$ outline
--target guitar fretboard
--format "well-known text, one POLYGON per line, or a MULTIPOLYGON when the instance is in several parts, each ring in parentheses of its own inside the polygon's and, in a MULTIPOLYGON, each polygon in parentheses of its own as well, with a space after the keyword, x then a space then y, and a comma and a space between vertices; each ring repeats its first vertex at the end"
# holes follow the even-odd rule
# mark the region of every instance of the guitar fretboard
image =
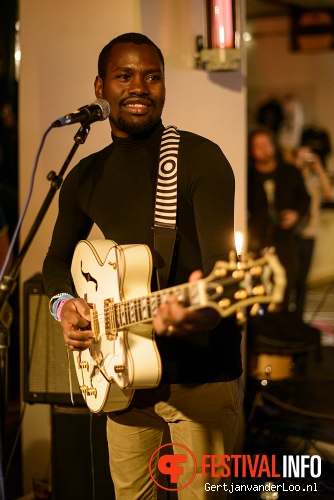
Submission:
POLYGON ((157 312, 159 305, 167 301, 170 295, 174 295, 183 306, 199 306, 202 302, 202 293, 204 289, 201 280, 193 283, 188 283, 174 287, 151 293, 149 295, 128 300, 117 303, 112 303, 107 300, 105 302, 105 330, 107 334, 112 333, 115 329, 126 328, 134 324, 151 321, 157 312))

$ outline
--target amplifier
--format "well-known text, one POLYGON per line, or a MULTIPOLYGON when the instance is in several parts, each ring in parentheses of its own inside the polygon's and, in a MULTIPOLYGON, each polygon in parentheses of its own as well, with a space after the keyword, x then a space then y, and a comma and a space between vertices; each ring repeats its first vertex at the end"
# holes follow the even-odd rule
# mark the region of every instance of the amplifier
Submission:
POLYGON ((31 403, 71 404, 70 387, 69 377, 71 377, 74 402, 80 405, 86 405, 80 391, 75 369, 72 352, 69 356, 70 366, 64 342, 61 325, 52 316, 49 311, 49 300, 45 293, 41 274, 36 274, 24 283, 24 326, 24 362, 23 387, 24 401, 31 403))
POLYGON ((53 405, 52 410, 52 500, 72 500, 76 498, 82 500, 115 500, 114 488, 109 469, 109 457, 106 432, 107 415, 103 412, 98 414, 91 413, 88 408, 53 405))

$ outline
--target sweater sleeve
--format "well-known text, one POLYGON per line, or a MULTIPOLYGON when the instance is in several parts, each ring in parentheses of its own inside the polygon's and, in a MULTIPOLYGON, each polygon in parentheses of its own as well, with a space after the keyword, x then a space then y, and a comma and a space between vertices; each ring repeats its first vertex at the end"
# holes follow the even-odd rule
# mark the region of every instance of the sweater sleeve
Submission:
POLYGON ((79 165, 69 173, 65 179, 59 194, 59 210, 53 233, 51 243, 48 252, 44 261, 42 271, 44 286, 46 294, 50 297, 62 292, 74 295, 75 293, 70 270, 73 253, 76 245, 80 239, 86 239, 92 227, 93 222, 81 209, 77 202, 78 179, 79 165))
POLYGON ((189 194, 194 210, 197 234, 202 260, 203 271, 206 276, 211 271, 217 260, 228 260, 230 252, 235 249, 234 238, 234 207, 235 185, 234 173, 228 161, 218 145, 204 138, 196 147, 195 143, 188 149, 187 168, 188 184, 190 188, 189 194))

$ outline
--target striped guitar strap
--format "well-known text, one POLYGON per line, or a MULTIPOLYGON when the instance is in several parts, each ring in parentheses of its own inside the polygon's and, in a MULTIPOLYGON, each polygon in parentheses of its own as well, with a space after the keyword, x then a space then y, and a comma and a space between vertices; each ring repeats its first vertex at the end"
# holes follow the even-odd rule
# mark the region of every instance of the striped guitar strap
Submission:
POLYGON ((167 126, 164 131, 161 140, 159 166, 156 193, 154 221, 154 239, 155 257, 158 288, 161 289, 166 288, 171 265, 177 231, 177 164, 180 135, 177 128, 173 126, 167 126))

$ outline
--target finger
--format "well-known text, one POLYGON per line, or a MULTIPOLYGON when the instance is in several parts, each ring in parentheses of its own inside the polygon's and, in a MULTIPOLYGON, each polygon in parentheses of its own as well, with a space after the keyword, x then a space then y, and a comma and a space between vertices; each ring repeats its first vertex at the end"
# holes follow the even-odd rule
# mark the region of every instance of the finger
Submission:
POLYGON ((70 329, 64 329, 64 336, 65 334, 68 340, 73 340, 84 341, 89 339, 94 338, 94 334, 91 330, 87 329, 68 328, 70 329))
POLYGON ((83 299, 79 299, 74 301, 74 304, 76 308, 77 312, 81 317, 85 319, 89 322, 91 322, 90 308, 89 307, 87 303, 83 299))
POLYGON ((66 345, 67 350, 78 351, 83 351, 90 347, 91 345, 91 340, 83 342, 81 341, 70 341, 64 344, 66 345))
POLYGON ((63 307, 61 311, 61 318, 66 318, 68 322, 76 324, 73 318, 78 318, 78 317, 82 318, 86 321, 85 325, 90 322, 91 322, 90 309, 88 305, 85 300, 81 299, 71 299, 66 302, 63 307))
POLYGON ((85 332, 83 335, 83 332, 79 331, 75 331, 69 332, 63 331, 65 344, 66 345, 68 349, 75 350, 84 350, 90 347, 92 342, 93 338, 92 336, 88 336, 90 332, 85 332))
POLYGON ((76 310, 70 309, 65 310, 61 312, 61 322, 62 326, 65 331, 91 331, 91 324, 89 320, 79 315, 76 310))
POLYGON ((161 304, 158 310, 158 314, 160 315, 162 322, 166 325, 178 323, 183 321, 185 315, 186 309, 179 303, 178 299, 174 296, 170 296, 167 302, 161 304))
POLYGON ((189 278, 189 282, 197 281, 203 278, 203 273, 199 270, 195 270, 197 271, 192 272, 189 278))

